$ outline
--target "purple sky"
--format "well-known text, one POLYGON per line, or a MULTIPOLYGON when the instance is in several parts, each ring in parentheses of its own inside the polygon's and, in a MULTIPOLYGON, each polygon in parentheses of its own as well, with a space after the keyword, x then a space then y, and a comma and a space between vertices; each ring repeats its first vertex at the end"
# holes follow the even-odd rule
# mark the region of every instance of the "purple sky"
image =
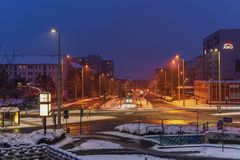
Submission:
POLYGON ((57 37, 50 34, 48 30, 52 27, 58 27, 62 34, 62 54, 70 53, 74 55, 83 56, 90 54, 99 54, 106 59, 113 59, 115 62, 116 76, 123 77, 145 79, 152 78, 154 68, 163 66, 170 61, 171 58, 177 51, 187 59, 202 53, 202 39, 211 33, 219 29, 234 28, 240 28, 239 11, 240 1, 236 0, 84 0, 1 0, 0 5, 0 42, 2 43, 1 52, 11 53, 14 48, 17 55, 42 55, 57 54, 57 37))

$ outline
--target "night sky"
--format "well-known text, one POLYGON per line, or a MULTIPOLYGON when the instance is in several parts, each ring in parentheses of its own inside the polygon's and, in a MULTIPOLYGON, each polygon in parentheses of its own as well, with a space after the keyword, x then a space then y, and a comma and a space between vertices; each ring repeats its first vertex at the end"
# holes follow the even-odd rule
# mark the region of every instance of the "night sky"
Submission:
POLYGON ((72 55, 85 56, 89 54, 99 54, 106 59, 113 59, 115 62, 115 72, 118 77, 141 79, 148 79, 153 77, 154 68, 163 66, 170 61, 171 58, 176 52, 188 59, 202 53, 202 40, 209 34, 219 29, 236 28, 240 28, 240 0, 84 0, 0 0, 0 31, 1 53, 11 53, 15 48, 15 54, 22 55, 48 55, 57 54, 57 37, 49 33, 50 27, 56 27, 62 32, 62 54, 70 53, 72 55))

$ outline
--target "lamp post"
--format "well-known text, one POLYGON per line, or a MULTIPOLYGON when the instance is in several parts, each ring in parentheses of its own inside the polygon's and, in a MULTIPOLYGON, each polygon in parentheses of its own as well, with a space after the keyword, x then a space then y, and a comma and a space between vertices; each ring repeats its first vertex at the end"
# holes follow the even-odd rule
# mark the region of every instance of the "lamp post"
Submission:
MULTIPOLYGON (((164 85, 166 85, 166 70, 165 69, 161 69, 160 72, 164 74, 164 85)), ((164 90, 165 93, 165 88, 164 90)), ((166 87, 162 87, 164 88, 166 87)))
POLYGON ((182 59, 182 71, 183 75, 182 73, 183 85, 183 106, 185 106, 185 62, 183 58, 182 59))
POLYGON ((180 102, 180 67, 179 60, 179 56, 178 53, 175 57, 175 60, 177 61, 177 65, 178 79, 178 99, 180 102))
POLYGON ((61 48, 60 43, 61 45, 61 40, 60 31, 55 29, 51 29, 51 32, 54 33, 58 33, 58 72, 57 76, 58 74, 57 85, 58 83, 57 87, 58 85, 57 95, 57 99, 58 115, 58 128, 61 128, 61 97, 62 99, 61 95, 62 97, 61 90, 62 85, 61 82, 62 84, 61 79, 62 79, 61 74, 62 69, 61 68, 61 48))
POLYGON ((99 74, 99 98, 101 95, 101 74, 99 74))
MULTIPOLYGON (((173 98, 173 84, 174 86, 173 81, 173 68, 172 66, 171 75, 171 87, 172 85, 171 90, 171 94, 173 98)), ((172 61, 172 65, 174 66, 176 62, 176 60, 174 58, 172 61)))
POLYGON ((221 111, 221 96, 222 98, 221 89, 221 64, 220 51, 218 49, 214 49, 214 52, 217 52, 218 56, 218 81, 219 95, 219 107, 221 111))
POLYGON ((89 65, 86 65, 82 67, 82 99, 84 99, 84 68, 86 68, 87 70, 88 66, 89 65))

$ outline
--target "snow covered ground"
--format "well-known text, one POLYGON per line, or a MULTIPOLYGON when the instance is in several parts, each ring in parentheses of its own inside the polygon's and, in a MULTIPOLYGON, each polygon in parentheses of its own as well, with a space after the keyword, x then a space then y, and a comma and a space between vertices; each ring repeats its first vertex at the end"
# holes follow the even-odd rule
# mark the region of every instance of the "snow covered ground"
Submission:
POLYGON ((83 143, 79 146, 77 146, 73 148, 68 150, 69 151, 87 150, 96 149, 122 149, 121 145, 107 141, 99 140, 91 139, 83 143))
MULTIPOLYGON (((21 118, 21 121, 20 126, 10 126, 6 127, 9 129, 10 128, 18 128, 33 127, 42 126, 42 119, 39 117, 34 118, 30 117, 25 117, 27 118, 21 118)), ((92 116, 88 117, 86 116, 82 118, 83 123, 84 122, 100 120, 107 119, 111 119, 116 117, 112 116, 92 116)), ((68 120, 67 119, 68 124, 71 123, 79 123, 80 119, 80 117, 78 116, 70 116, 68 120)), ((52 117, 48 117, 47 120, 47 125, 53 125, 53 121, 52 117)), ((65 125, 66 120, 64 119, 62 119, 62 123, 64 123, 65 125)), ((0 130, 2 129, 1 127, 0 130)))
POLYGON ((42 140, 48 141, 52 141, 51 142, 56 140, 62 136, 63 136, 64 132, 64 130, 62 129, 58 129, 55 131, 52 129, 48 129, 46 134, 44 136, 43 131, 44 130, 38 130, 33 132, 29 134, 25 134, 17 133, 19 134, 11 133, 6 133, 0 134, 0 147, 16 147, 23 146, 34 145, 38 143, 42 140))
MULTIPOLYGON (((162 133, 163 130, 161 125, 157 125, 144 123, 128 123, 130 124, 126 124, 120 125, 114 128, 114 130, 122 132, 124 132, 132 134, 137 134, 143 135, 151 133, 156 133, 154 134, 161 133, 162 133)), ((164 125, 164 133, 167 134, 176 134, 180 133, 180 125, 164 125)), ((196 125, 182 125, 181 128, 181 133, 190 134, 196 134, 197 130, 196 125)), ((227 127, 227 131, 230 132, 236 133, 240 133, 240 128, 231 127, 227 127)), ((218 130, 214 127, 209 127, 209 131, 216 131, 218 130)), ((200 133, 203 132, 202 127, 199 127, 199 131, 200 133)))
POLYGON ((162 148, 159 146, 154 146, 153 149, 164 152, 198 152, 196 153, 190 153, 187 155, 206 157, 225 158, 240 159, 240 145, 228 145, 224 146, 229 148, 224 148, 224 152, 222 152, 222 149, 220 145, 205 144, 203 145, 190 145, 192 146, 185 145, 178 148, 162 148))
POLYGON ((172 159, 167 159, 163 158, 155 157, 147 155, 138 155, 134 154, 136 155, 94 155, 82 156, 78 156, 83 160, 97 160, 95 159, 100 160, 170 160, 172 159))

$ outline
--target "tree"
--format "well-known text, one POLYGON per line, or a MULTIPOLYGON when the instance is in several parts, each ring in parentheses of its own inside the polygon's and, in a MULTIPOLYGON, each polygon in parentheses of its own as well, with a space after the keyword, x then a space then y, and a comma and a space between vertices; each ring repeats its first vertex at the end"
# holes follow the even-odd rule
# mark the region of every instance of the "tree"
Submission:
POLYGON ((36 87, 40 88, 42 91, 46 91, 49 92, 54 95, 56 94, 56 89, 55 84, 52 78, 53 77, 51 77, 47 75, 38 75, 38 77, 36 79, 36 87))

